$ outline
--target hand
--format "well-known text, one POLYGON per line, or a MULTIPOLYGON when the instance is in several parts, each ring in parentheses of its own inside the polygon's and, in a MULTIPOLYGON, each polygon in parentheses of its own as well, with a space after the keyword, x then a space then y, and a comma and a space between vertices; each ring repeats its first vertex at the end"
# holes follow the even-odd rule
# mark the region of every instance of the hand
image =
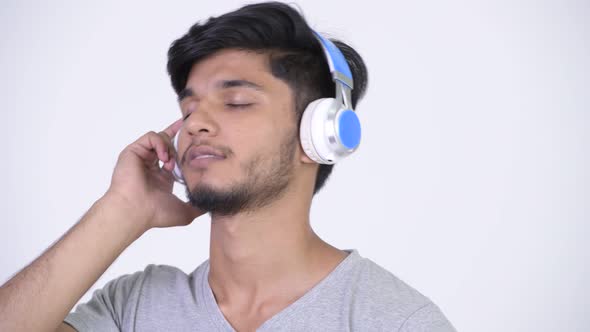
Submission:
POLYGON ((205 213, 200 210, 181 200, 172 193, 174 181, 172 173, 176 157, 176 152, 172 143, 172 139, 182 126, 182 119, 179 119, 161 132, 150 131, 128 146, 120 154, 112 178, 110 187, 105 196, 115 197, 129 208, 135 216, 134 220, 140 220, 144 223, 145 230, 155 227, 167 227, 188 225, 196 218, 205 213), (159 165, 160 160, 165 163, 161 169, 159 165))

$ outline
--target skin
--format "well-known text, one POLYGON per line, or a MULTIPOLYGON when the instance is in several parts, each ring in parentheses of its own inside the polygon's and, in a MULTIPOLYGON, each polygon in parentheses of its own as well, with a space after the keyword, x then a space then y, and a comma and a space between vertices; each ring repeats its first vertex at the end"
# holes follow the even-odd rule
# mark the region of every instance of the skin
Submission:
MULTIPOLYGON (((210 249, 210 273, 208 279, 219 306, 227 320, 239 331, 253 331, 271 317, 298 299, 325 277, 346 257, 347 253, 331 246, 317 236, 310 226, 309 214, 317 165, 304 154, 300 144, 295 144, 289 159, 289 180, 282 194, 263 206, 230 215, 212 214, 210 249)), ((185 119, 179 138, 178 153, 181 157, 191 144, 206 144, 231 152, 230 157, 212 162, 203 167, 190 167, 185 162, 180 164, 188 187, 195 193, 199 186, 207 186, 221 192, 231 191, 236 185, 245 184, 256 187, 258 183, 253 178, 262 179, 281 166, 278 160, 282 144, 297 137, 293 93, 286 83, 274 77, 269 71, 268 55, 240 50, 223 50, 194 65, 190 72, 186 86, 193 93, 180 101, 182 116, 190 115, 185 119), (219 82, 226 80, 244 80, 255 83, 258 87, 246 85, 223 88, 219 82), (251 104, 246 107, 232 107, 227 104, 251 104)))
POLYGON ((174 181, 171 171, 178 160, 191 193, 197 195, 202 188, 212 189, 218 193, 229 193, 241 186, 251 188, 250 196, 259 202, 233 214, 212 213, 209 283, 222 313, 237 331, 253 331, 274 315, 298 299, 329 274, 348 255, 323 241, 312 230, 309 223, 309 213, 317 165, 307 158, 298 144, 286 149, 296 136, 292 92, 285 83, 273 77, 267 69, 267 58, 262 54, 226 49, 194 65, 190 73, 187 85, 194 93, 180 101, 183 116, 193 112, 183 121, 179 119, 159 132, 147 132, 121 151, 108 189, 73 227, 36 259, 0 287, 0 331, 74 331, 63 320, 77 302, 125 249, 150 229, 188 225, 206 211, 181 200, 172 193, 174 181), (186 153, 190 145, 208 144, 224 152, 227 158, 195 166, 186 162, 186 153), (253 89, 245 86, 219 87, 220 80, 249 80, 262 88, 253 89), (281 193, 268 198, 263 194, 282 180, 281 193), (247 99, 251 107, 234 109, 227 104, 242 103, 247 99), (178 152, 174 150, 171 138, 179 134, 178 152))

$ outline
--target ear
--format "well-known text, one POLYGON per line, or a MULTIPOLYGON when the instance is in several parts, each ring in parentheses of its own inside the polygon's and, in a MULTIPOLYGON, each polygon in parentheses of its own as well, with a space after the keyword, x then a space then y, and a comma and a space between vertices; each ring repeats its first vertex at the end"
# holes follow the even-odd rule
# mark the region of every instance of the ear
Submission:
POLYGON ((315 161, 308 157, 306 153, 304 151, 301 145, 301 143, 299 143, 298 146, 299 161, 305 164, 317 164, 315 161))

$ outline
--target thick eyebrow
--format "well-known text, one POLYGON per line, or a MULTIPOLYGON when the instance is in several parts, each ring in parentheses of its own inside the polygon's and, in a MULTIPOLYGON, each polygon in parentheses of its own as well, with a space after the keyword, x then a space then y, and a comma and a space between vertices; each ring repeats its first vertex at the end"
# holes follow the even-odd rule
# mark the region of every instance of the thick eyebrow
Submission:
MULTIPOLYGON (((250 88, 256 90, 263 90, 262 86, 250 81, 246 80, 223 80, 216 83, 216 88, 227 89, 237 87, 243 87, 250 88)), ((190 88, 184 88, 178 95, 177 100, 179 104, 182 100, 188 97, 194 96, 194 91, 190 88)))
POLYGON ((194 95, 194 92, 189 88, 184 88, 178 95, 177 100, 179 104, 182 100, 186 98, 194 95))
POLYGON ((257 90, 262 90, 262 86, 259 85, 253 82, 245 80, 223 80, 225 81, 221 81, 216 85, 221 88, 226 89, 236 87, 244 87, 251 88, 257 90))

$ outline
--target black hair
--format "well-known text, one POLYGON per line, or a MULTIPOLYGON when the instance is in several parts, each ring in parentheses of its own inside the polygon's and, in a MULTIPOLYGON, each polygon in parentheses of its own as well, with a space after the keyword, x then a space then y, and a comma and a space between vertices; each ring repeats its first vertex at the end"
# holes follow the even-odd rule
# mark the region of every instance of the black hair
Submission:
MULTIPOLYGON (((335 97, 335 89, 322 48, 302 15, 291 6, 278 2, 265 2, 245 6, 237 10, 194 24, 186 34, 172 43, 168 52, 167 68, 173 88, 178 95, 184 89, 192 66, 199 61, 221 50, 230 48, 263 52, 268 52, 269 56, 271 73, 288 84, 294 93, 297 124, 301 121, 302 114, 307 104, 316 99, 330 97, 335 97)), ((368 77, 367 69, 362 58, 353 48, 341 41, 330 39, 343 53, 353 74, 354 86, 352 93, 352 104, 354 109, 358 101, 365 94, 368 77)), ((320 190, 333 169, 333 165, 319 165, 314 188, 314 194, 320 190)))

